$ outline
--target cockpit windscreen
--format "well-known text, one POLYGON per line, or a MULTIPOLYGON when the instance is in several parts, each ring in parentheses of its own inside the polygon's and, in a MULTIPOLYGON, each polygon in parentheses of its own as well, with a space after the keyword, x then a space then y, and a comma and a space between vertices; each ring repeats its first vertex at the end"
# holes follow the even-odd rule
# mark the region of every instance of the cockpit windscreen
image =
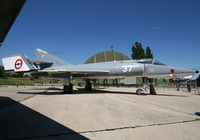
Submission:
POLYGON ((154 59, 138 59, 137 61, 136 59, 136 63, 150 64, 159 65, 167 65, 165 64, 164 64, 154 59))

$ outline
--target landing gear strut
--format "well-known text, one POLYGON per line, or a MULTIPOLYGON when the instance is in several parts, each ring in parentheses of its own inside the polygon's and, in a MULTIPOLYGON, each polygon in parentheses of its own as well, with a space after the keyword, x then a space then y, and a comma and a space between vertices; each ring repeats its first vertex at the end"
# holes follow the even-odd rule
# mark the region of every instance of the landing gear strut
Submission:
POLYGON ((147 94, 147 78, 145 77, 141 80, 143 80, 142 90, 141 88, 136 90, 136 93, 139 95, 143 94, 147 94))
MULTIPOLYGON (((143 84, 142 89, 137 89, 136 92, 138 95, 143 94, 147 94, 147 78, 145 78, 147 77, 143 78, 143 84)), ((153 83, 154 79, 150 79, 151 81, 149 87, 150 85, 150 94, 152 95, 156 95, 156 93, 153 83)))
POLYGON ((69 94, 73 93, 73 86, 70 82, 70 79, 64 79, 64 85, 63 90, 64 94, 69 94))
POLYGON ((88 80, 86 80, 85 90, 87 91, 91 91, 92 89, 92 85, 90 81, 88 80))
POLYGON ((63 91, 66 95, 67 94, 73 93, 73 84, 72 86, 71 82, 69 86, 65 86, 63 87, 63 91))

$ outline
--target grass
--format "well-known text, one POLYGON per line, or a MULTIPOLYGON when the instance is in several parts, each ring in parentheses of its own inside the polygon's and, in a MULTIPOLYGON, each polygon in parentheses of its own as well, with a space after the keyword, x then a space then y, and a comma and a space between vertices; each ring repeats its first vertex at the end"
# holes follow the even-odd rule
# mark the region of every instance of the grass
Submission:
POLYGON ((29 86, 33 85, 37 83, 38 84, 42 84, 42 80, 40 79, 36 79, 32 80, 31 81, 29 77, 8 77, 4 78, 0 78, 0 85, 12 85, 23 86, 27 86, 25 85, 29 86))

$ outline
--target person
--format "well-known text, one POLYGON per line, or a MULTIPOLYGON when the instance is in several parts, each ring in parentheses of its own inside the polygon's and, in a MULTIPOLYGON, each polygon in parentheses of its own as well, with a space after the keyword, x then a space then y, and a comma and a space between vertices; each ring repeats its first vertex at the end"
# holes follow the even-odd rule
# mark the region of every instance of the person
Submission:
POLYGON ((176 86, 178 92, 179 90, 180 84, 180 80, 178 79, 176 79, 176 86))
POLYGON ((199 95, 200 93, 200 74, 199 76, 196 80, 197 84, 196 84, 198 92, 199 95))
POLYGON ((191 81, 188 80, 187 82, 187 86, 188 92, 191 92, 191 81))

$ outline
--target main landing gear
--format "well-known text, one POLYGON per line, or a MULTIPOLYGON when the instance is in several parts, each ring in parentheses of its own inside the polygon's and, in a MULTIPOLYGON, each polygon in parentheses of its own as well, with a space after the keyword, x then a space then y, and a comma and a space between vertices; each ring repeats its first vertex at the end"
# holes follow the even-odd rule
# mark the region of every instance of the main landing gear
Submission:
POLYGON ((92 85, 90 81, 88 80, 86 80, 85 90, 87 91, 91 91, 92 89, 92 85))
POLYGON ((64 85, 63 90, 64 94, 69 94, 73 93, 73 86, 70 82, 70 79, 64 79, 64 85))
POLYGON ((63 91, 65 94, 69 94, 73 93, 73 86, 70 82, 70 85, 66 86, 63 87, 63 91))
MULTIPOLYGON (((64 94, 69 94, 73 93, 73 86, 70 82, 70 79, 69 78, 65 78, 64 81, 64 85, 63 90, 64 94)), ((85 90, 87 91, 91 91, 92 89, 92 85, 90 81, 88 80, 86 80, 85 90)))

